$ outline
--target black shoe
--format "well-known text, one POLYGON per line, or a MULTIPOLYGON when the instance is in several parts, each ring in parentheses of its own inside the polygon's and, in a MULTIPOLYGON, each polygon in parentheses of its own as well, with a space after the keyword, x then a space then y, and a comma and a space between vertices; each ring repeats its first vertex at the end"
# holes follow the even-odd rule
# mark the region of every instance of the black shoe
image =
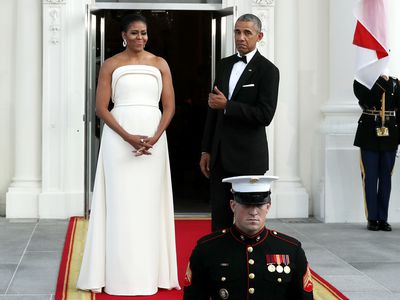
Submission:
POLYGON ((379 230, 386 231, 392 231, 391 225, 385 221, 379 221, 379 230))
POLYGON ((380 228, 378 221, 373 221, 369 220, 368 222, 367 229, 373 231, 378 231, 380 228))

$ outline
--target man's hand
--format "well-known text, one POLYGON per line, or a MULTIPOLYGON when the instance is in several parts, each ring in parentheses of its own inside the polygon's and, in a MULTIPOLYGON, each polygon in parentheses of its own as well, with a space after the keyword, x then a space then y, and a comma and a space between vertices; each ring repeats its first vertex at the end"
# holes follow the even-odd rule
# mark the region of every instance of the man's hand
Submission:
POLYGON ((201 156, 200 163, 199 163, 201 171, 206 178, 209 178, 210 174, 210 154, 206 152, 203 152, 201 156))
POLYGON ((224 94, 215 86, 213 92, 211 93, 209 93, 208 104, 211 109, 224 109, 226 108, 227 100, 224 94))

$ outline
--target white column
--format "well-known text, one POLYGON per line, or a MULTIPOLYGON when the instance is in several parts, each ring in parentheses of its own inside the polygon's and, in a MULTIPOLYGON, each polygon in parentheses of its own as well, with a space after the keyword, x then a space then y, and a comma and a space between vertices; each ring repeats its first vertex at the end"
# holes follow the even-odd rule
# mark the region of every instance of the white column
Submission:
POLYGON ((38 218, 38 195, 41 189, 41 96, 41 81, 42 77, 41 66, 42 60, 41 43, 42 39, 41 32, 41 6, 39 1, 35 0, 18 0, 16 12, 15 49, 15 105, 15 173, 6 196, 6 218, 38 218))
POLYGON ((308 217, 308 194, 302 184, 299 175, 299 120, 298 116, 299 112, 298 103, 299 99, 298 90, 298 70, 299 66, 298 55, 299 51, 298 47, 299 43, 298 38, 298 0, 278 0, 276 4, 276 52, 275 57, 276 64, 280 70, 280 82, 278 104, 275 120, 275 173, 279 178, 275 185, 273 193, 275 194, 275 201, 274 205, 277 218, 293 218, 308 217))
MULTIPOLYGON (((400 18, 398 17, 398 13, 400 10, 400 1, 396 0, 389 0, 389 20, 388 24, 389 28, 389 46, 391 51, 390 54, 391 56, 389 64, 390 74, 400 79, 400 36, 398 33, 398 28, 400 28, 400 18)), ((392 190, 390 200, 389 214, 388 218, 389 222, 400 222, 400 166, 399 168, 400 161, 397 157, 392 180, 392 190)))
POLYGON ((356 222, 365 220, 364 213, 362 187, 359 164, 360 157, 358 148, 353 146, 354 136, 361 110, 353 93, 353 85, 355 58, 355 46, 351 44, 356 22, 353 14, 353 10, 356 0, 329 0, 329 7, 329 66, 329 72, 327 80, 329 80, 329 89, 328 100, 321 108, 324 118, 321 129, 322 129, 323 171, 321 198, 314 213, 316 217, 326 222, 356 222))
POLYGON ((389 35, 389 47, 391 51, 390 53, 391 59, 390 57, 389 67, 392 75, 400 78, 400 38, 398 33, 398 29, 400 26, 400 18, 398 18, 398 13, 400 10, 400 1, 394 0, 388 0, 389 14, 388 27, 389 35))
POLYGON ((1 96, 0 107, 0 150, 1 148, 0 163, 1 168, 0 175, 0 215, 4 217, 6 206, 6 194, 9 188, 10 182, 14 174, 15 162, 14 164, 15 145, 14 141, 15 115, 13 112, 15 105, 15 95, 14 91, 15 73, 15 53, 14 49, 15 39, 16 1, 2 1, 0 12, 0 35, 2 38, 2 45, 9 45, 6 47, 0 47, 0 72, 1 76, 0 85, 1 96))
POLYGON ((86 0, 42 0, 43 26, 43 121, 42 125, 43 143, 43 177, 42 192, 39 197, 39 217, 44 218, 64 218, 74 215, 82 215, 84 207, 84 133, 85 79, 86 37, 85 32, 86 0))

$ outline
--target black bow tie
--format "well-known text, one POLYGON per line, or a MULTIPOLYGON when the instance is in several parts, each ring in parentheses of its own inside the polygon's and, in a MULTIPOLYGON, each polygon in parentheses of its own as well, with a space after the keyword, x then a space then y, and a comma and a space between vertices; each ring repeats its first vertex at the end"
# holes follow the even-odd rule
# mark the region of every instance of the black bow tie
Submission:
POLYGON ((247 64, 247 60, 246 56, 241 56, 240 58, 237 54, 235 57, 235 63, 241 61, 245 63, 246 64, 247 64))

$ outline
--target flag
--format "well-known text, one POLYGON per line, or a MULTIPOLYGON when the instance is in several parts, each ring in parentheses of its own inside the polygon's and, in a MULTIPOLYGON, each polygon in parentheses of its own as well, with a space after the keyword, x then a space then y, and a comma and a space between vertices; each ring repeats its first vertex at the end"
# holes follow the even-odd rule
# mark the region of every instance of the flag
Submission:
POLYGON ((357 22, 354 34, 353 44, 357 46, 356 53, 356 64, 355 79, 370 89, 371 89, 377 79, 386 72, 389 59, 389 53, 387 39, 387 21, 386 0, 359 0, 354 11, 357 22))

